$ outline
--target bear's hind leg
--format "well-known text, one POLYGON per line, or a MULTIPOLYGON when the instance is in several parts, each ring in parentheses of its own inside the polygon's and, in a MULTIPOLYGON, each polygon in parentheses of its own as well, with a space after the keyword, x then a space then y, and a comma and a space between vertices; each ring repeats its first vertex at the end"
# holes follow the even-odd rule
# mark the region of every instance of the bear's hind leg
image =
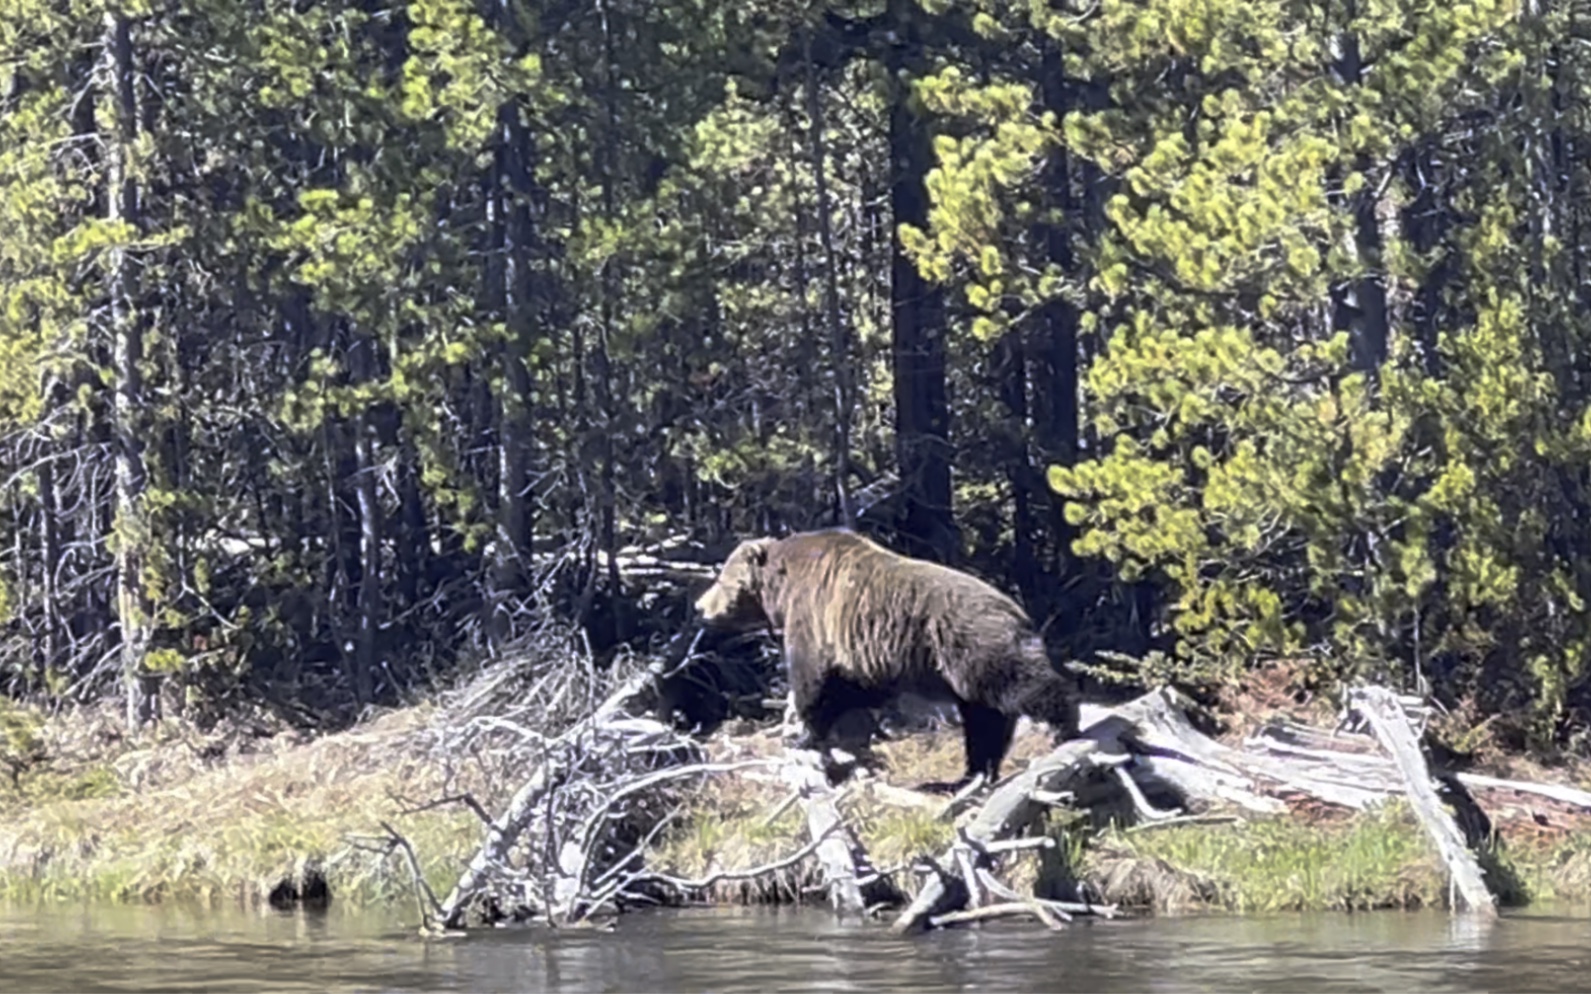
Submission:
POLYGON ((962 701, 958 705, 962 720, 966 766, 963 786, 980 773, 984 775, 986 784, 992 784, 998 779, 1000 767, 1011 743, 1016 723, 1015 719, 994 708, 962 701))

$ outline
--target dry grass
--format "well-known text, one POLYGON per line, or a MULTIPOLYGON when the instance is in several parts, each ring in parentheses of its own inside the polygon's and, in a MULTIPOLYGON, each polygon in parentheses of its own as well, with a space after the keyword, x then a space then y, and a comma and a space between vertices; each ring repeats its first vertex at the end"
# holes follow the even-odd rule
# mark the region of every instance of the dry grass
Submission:
POLYGON ((457 806, 404 815, 405 800, 422 801, 438 795, 443 787, 443 771, 426 756, 416 734, 425 724, 427 708, 391 713, 348 732, 298 744, 285 736, 222 761, 193 748, 189 732, 160 728, 117 752, 111 739, 98 750, 82 746, 93 737, 94 720, 79 723, 76 752, 61 745, 58 731, 57 769, 34 779, 97 784, 90 797, 63 791, 52 797, 35 782, 13 794, 0 833, 0 896, 40 898, 106 898, 120 900, 263 900, 280 881, 297 879, 311 866, 325 877, 336 899, 356 902, 387 899, 410 891, 409 869, 399 859, 362 848, 383 834, 379 822, 386 818, 413 842, 431 885, 449 887, 457 871, 455 858, 470 851, 479 835, 478 820, 457 806))

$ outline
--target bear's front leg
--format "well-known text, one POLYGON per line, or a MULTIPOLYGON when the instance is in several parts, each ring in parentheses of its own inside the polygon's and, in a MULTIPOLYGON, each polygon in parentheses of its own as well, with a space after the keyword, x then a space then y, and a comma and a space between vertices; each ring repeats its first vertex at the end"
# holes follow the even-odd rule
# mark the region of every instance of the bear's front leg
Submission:
POLYGON ((821 707, 825 680, 825 668, 804 649, 800 631, 786 632, 786 663, 790 692, 790 700, 786 710, 786 738, 790 730, 792 714, 800 723, 800 729, 790 746, 799 749, 820 750, 828 737, 830 721, 825 709, 821 707))

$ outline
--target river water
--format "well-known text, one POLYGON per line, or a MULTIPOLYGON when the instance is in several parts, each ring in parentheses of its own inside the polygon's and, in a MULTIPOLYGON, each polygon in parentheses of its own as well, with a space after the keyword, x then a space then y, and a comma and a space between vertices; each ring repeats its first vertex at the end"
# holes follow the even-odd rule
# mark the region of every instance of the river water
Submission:
POLYGON ((388 913, 281 914, 156 907, 0 906, 0 991, 440 991, 676 991, 748 992, 915 991, 1591 991, 1591 918, 1584 914, 1514 914, 1490 924, 1451 919, 1437 912, 1174 918, 1081 922, 1056 935, 1018 921, 899 939, 880 926, 839 925, 823 911, 699 911, 639 913, 622 918, 613 932, 494 931, 459 939, 421 941, 401 916, 388 913))

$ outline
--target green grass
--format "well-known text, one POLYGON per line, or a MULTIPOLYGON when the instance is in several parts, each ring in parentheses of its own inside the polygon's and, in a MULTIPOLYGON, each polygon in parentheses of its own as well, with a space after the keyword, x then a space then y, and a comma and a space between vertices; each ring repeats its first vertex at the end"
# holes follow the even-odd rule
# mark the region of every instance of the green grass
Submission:
MULTIPOLYGON (((1449 877, 1427 837, 1402 802, 1395 802, 1342 823, 1310 824, 1279 818, 1227 824, 1190 824, 1139 830, 1109 829, 1091 840, 1081 860, 1081 874, 1104 887, 1115 877, 1118 892, 1132 870, 1140 881, 1162 875, 1161 891, 1193 879, 1205 885, 1203 898, 1190 904, 1239 913, 1330 910, 1408 909, 1447 905, 1449 877)), ((1591 889, 1591 839, 1573 836, 1556 844, 1492 844, 1477 854, 1493 892, 1504 906, 1584 897, 1591 889)), ((1140 901, 1165 910, 1169 901, 1140 901)))
POLYGON ((1289 910, 1354 910, 1421 907, 1442 901, 1447 882, 1418 828, 1400 809, 1392 808, 1360 817, 1345 826, 1309 825, 1277 818, 1232 824, 1192 824, 1137 831, 1110 830, 1101 835, 1084 861, 1104 869, 1120 859, 1159 861, 1176 870, 1199 877, 1213 885, 1217 906, 1236 912, 1269 912, 1289 910))
MULTIPOLYGON (((0 899, 212 902, 226 899, 258 904, 283 880, 299 880, 312 867, 327 881, 335 901, 356 905, 413 899, 412 875, 402 851, 386 851, 383 819, 404 834, 414 849, 426 881, 441 895, 451 887, 482 834, 476 816, 458 806, 404 814, 404 798, 421 801, 441 793, 439 771, 424 756, 403 747, 412 719, 397 719, 236 764, 208 768, 197 762, 184 766, 183 745, 154 746, 133 757, 161 759, 164 779, 150 787, 128 784, 116 773, 116 764, 99 762, 75 768, 33 770, 0 801, 0 899)), ((154 762, 129 765, 152 770, 154 762)))

